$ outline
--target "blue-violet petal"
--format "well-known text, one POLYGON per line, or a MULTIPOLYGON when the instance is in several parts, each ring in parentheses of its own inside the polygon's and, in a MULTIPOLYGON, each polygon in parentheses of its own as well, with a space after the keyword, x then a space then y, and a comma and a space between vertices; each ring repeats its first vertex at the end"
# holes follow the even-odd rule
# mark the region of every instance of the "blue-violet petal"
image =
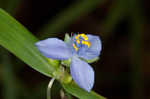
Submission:
POLYGON ((42 40, 36 43, 35 44, 38 49, 44 56, 48 58, 61 60, 65 60, 71 57, 72 55, 72 53, 69 49, 66 43, 61 40, 60 40, 57 38, 47 38, 49 39, 42 40))
POLYGON ((81 60, 77 57, 74 56, 72 59, 70 69, 71 74, 74 80, 77 84, 78 85, 85 90, 89 92, 90 92, 90 91, 92 88, 94 84, 94 72, 91 66, 87 63, 81 60))
POLYGON ((86 50, 81 50, 79 55, 78 56, 88 60, 95 58, 100 55, 101 50, 102 48, 102 44, 100 39, 99 36, 90 35, 88 34, 87 36, 89 41, 91 44, 91 46, 85 51, 86 50))

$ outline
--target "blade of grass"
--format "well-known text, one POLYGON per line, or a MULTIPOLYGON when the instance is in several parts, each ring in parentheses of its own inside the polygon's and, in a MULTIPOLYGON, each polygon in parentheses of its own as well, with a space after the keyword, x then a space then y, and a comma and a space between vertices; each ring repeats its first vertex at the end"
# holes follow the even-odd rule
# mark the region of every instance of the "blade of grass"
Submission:
POLYGON ((48 76, 51 76, 51 73, 56 69, 53 66, 49 65, 49 64, 45 57, 40 54, 40 53, 34 45, 34 43, 38 41, 35 37, 20 24, 13 18, 4 11, 1 8, 0 10, 0 45, 7 49, 23 61, 30 66, 36 70, 48 76))
POLYGON ((75 96, 80 99, 106 99, 106 98, 92 91, 90 93, 86 91, 85 91, 77 86, 75 83, 72 83, 68 84, 63 84, 64 89, 69 93, 75 96))

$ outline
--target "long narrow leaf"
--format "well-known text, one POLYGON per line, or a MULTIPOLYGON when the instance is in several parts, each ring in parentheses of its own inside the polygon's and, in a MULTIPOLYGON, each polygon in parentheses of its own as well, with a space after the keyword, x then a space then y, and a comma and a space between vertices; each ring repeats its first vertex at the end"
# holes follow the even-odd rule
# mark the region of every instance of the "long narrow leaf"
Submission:
POLYGON ((11 16, 1 9, 0 10, 0 45, 7 49, 23 61, 30 66, 40 72, 48 76, 51 76, 51 74, 54 70, 54 68, 48 64, 48 63, 45 58, 40 53, 36 48, 34 45, 34 44, 37 40, 33 35, 13 18, 11 16))
POLYGON ((69 93, 79 98, 80 99, 107 99, 105 97, 101 96, 98 94, 92 91, 90 93, 86 91, 85 91, 77 86, 75 83, 72 83, 68 84, 63 84, 64 89, 69 93))

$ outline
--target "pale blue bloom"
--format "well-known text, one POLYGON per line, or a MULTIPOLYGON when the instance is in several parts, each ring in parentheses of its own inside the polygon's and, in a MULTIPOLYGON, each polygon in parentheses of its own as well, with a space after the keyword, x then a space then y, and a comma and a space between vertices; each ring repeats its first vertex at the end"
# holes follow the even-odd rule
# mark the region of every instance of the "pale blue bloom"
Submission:
POLYGON ((88 35, 82 34, 77 34, 79 35, 75 35, 72 37, 66 42, 63 41, 57 38, 49 38, 45 40, 42 40, 38 42, 35 44, 38 49, 45 57, 53 59, 62 60, 66 60, 70 58, 71 58, 70 71, 71 74, 74 80, 80 87, 89 92, 92 88, 94 84, 94 72, 92 68, 89 64, 84 61, 83 60, 83 59, 88 60, 98 57, 100 54, 100 50, 101 52, 102 46, 101 41, 98 36, 91 35, 87 34, 88 35))

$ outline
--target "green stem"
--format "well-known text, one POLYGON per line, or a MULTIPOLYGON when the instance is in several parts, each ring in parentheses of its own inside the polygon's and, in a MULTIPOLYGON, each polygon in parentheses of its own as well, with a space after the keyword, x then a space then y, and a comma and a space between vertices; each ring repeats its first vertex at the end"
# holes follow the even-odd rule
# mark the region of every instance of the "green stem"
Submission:
POLYGON ((51 89, 55 79, 56 78, 52 78, 49 83, 48 85, 47 92, 47 99, 51 99, 51 89))

